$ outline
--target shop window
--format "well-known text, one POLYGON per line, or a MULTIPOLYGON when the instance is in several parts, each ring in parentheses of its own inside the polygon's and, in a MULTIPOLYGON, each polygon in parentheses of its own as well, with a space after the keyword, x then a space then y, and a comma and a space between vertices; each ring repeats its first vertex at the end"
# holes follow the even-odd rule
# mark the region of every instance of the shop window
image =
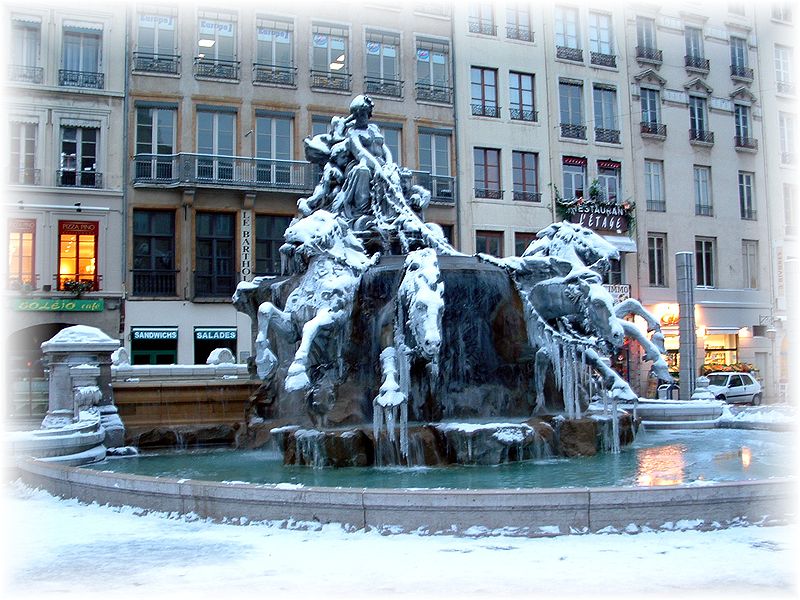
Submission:
POLYGON ((476 253, 483 253, 498 257, 503 257, 503 233, 498 231, 476 231, 476 253))
POLYGON ((131 364, 136 365, 177 364, 178 327, 137 327, 131 329, 131 364))
POLYGON ((228 348, 235 358, 237 355, 237 331, 235 327, 195 327, 194 332, 194 364, 205 364, 212 351, 218 348, 228 348))
POLYGON ((98 234, 99 228, 98 222, 80 221, 59 221, 59 255, 58 290, 63 291, 73 291, 79 286, 86 286, 90 292, 98 290, 97 265, 98 234))
POLYGON ((35 287, 35 276, 34 272, 35 256, 35 239, 36 221, 32 219, 10 219, 8 223, 8 288, 13 289, 20 289, 24 287, 35 287))

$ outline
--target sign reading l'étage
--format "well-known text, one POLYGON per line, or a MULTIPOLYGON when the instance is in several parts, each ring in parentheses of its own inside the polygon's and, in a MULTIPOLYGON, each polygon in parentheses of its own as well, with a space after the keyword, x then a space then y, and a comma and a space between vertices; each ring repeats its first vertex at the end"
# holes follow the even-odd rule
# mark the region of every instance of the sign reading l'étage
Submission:
POLYGON ((17 299, 14 309, 20 311, 83 312, 102 312, 105 308, 103 299, 97 299, 47 298, 29 298, 24 299, 17 299))

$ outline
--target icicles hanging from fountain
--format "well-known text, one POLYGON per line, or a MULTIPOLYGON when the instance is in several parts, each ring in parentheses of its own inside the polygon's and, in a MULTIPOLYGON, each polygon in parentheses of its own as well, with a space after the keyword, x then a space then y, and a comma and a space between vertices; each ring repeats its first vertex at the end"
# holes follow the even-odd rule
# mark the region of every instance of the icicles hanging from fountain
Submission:
POLYGON ((380 357, 383 376, 383 381, 378 394, 373 402, 373 431, 376 448, 376 457, 380 458, 383 454, 380 450, 381 435, 385 428, 387 440, 393 444, 399 442, 401 457, 408 457, 408 396, 402 392, 398 381, 397 350, 393 347, 387 347, 381 353, 380 357))

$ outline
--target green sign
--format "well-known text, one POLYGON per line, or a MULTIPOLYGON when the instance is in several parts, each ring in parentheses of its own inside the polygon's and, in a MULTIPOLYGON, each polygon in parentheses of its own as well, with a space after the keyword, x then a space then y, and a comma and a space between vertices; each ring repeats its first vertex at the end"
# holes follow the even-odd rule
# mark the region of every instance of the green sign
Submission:
POLYGON ((32 298, 30 299, 17 299, 15 309, 19 311, 53 311, 76 312, 102 312, 104 309, 104 299, 84 299, 62 298, 32 298))

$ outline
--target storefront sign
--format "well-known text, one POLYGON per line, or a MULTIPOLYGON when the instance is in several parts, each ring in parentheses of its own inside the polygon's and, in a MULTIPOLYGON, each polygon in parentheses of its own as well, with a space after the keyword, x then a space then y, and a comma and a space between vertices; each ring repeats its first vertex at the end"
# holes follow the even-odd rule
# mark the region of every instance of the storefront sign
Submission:
POLYGON ((609 293, 612 297, 615 304, 616 304, 630 298, 630 284, 603 284, 604 287, 609 293))
POLYGON ((178 328, 152 329, 143 329, 137 328, 132 330, 132 340, 177 340, 178 336, 178 328))
POLYGON ((21 311, 82 312, 102 312, 104 308, 104 299, 85 299, 57 298, 53 299, 38 298, 34 299, 18 299, 16 302, 15 310, 21 311))
POLYGON ((99 230, 99 223, 95 221, 59 221, 59 233, 62 235, 97 235, 99 230))
POLYGON ((251 281, 253 274, 252 263, 253 217, 252 210, 244 209, 241 212, 240 230, 241 234, 240 259, 240 270, 242 281, 251 281))
POLYGON ((609 207, 589 205, 584 209, 579 208, 576 212, 571 215, 571 222, 579 224, 584 227, 595 230, 607 230, 622 233, 627 232, 628 228, 628 220, 623 207, 609 207))
POLYGON ((195 329, 195 340, 236 340, 237 336, 237 332, 235 328, 229 329, 195 329))

